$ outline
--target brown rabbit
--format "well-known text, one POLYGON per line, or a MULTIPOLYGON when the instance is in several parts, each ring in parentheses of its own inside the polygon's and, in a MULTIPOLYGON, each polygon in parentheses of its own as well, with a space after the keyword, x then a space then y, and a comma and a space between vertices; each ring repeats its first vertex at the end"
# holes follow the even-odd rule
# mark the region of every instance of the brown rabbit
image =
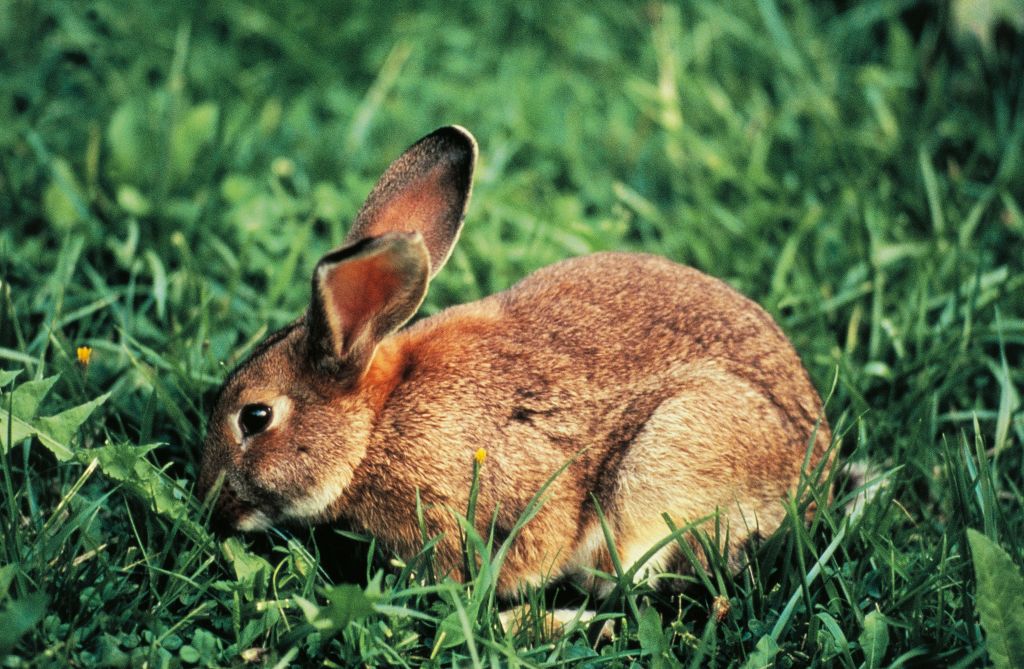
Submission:
MULTIPOLYGON (((225 479, 214 514, 231 529, 254 530, 287 520, 323 522, 341 519, 376 536, 399 555, 409 557, 423 546, 415 511, 418 493, 430 532, 444 534, 434 553, 439 566, 459 578, 460 532, 452 512, 467 509, 475 451, 487 449, 480 476, 477 518, 484 532, 495 512, 498 539, 507 536, 533 495, 560 466, 573 460, 548 490, 548 500, 513 542, 498 583, 499 594, 512 595, 520 585, 595 568, 611 572, 612 566, 594 500, 604 512, 620 559, 628 567, 669 532, 663 512, 679 526, 717 513, 733 557, 752 535, 773 533, 786 513, 781 500, 795 491, 811 440, 809 465, 821 462, 831 438, 819 397, 791 345, 767 313, 717 279, 656 256, 605 252, 564 261, 536 272, 505 292, 449 309, 400 330, 421 305, 429 280, 445 262, 458 236, 470 194, 477 144, 465 129, 446 126, 420 140, 391 165, 370 194, 343 246, 323 257, 313 272, 311 305, 302 317, 269 337, 225 382, 210 418, 199 488, 205 495, 222 471, 225 479)), ((645 566, 655 570, 681 569, 685 563, 675 542, 666 545, 645 566)))

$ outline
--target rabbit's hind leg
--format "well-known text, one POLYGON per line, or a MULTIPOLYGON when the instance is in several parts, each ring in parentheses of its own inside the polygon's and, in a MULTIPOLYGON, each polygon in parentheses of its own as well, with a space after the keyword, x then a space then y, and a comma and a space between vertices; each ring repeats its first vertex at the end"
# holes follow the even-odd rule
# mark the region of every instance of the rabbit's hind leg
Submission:
MULTIPOLYGON (((740 568, 742 549, 753 535, 773 533, 784 517, 783 498, 801 463, 773 462, 774 468, 763 467, 759 461, 771 453, 774 445, 785 445, 787 438, 773 408, 763 395, 739 378, 712 373, 690 383, 656 409, 620 463, 615 490, 606 513, 615 533, 615 544, 622 567, 628 570, 671 532, 664 513, 678 529, 692 522, 713 537, 720 536, 732 569, 740 568), (779 474, 778 469, 793 469, 794 476, 779 474)), ((636 571, 637 580, 687 564, 678 542, 673 540, 652 555, 636 571)), ((684 535, 697 558, 706 566, 704 552, 691 534, 684 535)), ((787 452, 778 457, 785 461, 787 452)))

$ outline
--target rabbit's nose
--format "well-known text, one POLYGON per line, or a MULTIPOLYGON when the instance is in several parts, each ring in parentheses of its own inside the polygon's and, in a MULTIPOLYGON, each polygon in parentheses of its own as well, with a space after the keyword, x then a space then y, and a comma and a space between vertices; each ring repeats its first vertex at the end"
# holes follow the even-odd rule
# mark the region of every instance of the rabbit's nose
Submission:
POLYGON ((225 480, 218 491, 215 499, 205 501, 205 495, 209 495, 214 484, 210 484, 204 491, 204 501, 214 504, 210 515, 209 526, 212 532, 220 537, 225 537, 237 531, 238 520, 244 513, 246 508, 228 481, 225 480))

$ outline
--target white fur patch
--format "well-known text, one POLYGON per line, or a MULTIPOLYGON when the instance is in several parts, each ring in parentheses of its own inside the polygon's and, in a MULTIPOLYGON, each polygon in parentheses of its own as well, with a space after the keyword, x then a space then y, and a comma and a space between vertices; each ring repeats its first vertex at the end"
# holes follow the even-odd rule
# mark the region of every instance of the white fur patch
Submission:
MULTIPOLYGON (((665 571, 669 560, 676 548, 675 542, 671 542, 660 549, 637 569, 633 578, 634 583, 638 583, 648 578, 656 579, 656 575, 665 571)), ((623 568, 628 570, 636 566, 645 553, 657 542, 653 541, 649 543, 639 543, 626 547, 622 560, 623 568)), ((667 527, 664 535, 668 535, 667 527)))
POLYGON ((237 527, 240 531, 247 532, 261 531, 269 528, 272 524, 267 516, 262 512, 258 510, 253 510, 243 517, 237 522, 237 527))
POLYGON ((314 519, 320 517, 327 509, 343 492, 344 485, 339 482, 331 482, 318 489, 311 490, 304 498, 291 502, 284 511, 285 515, 298 519, 314 519))
MULTIPOLYGON (((592 610, 568 609, 552 609, 545 613, 541 622, 547 635, 556 636, 566 632, 572 626, 578 625, 586 628, 596 616, 596 612, 592 610)), ((518 634, 535 614, 531 613, 529 605, 521 605, 498 613, 500 626, 507 634, 518 634)), ((610 619, 604 622, 601 626, 600 637, 608 642, 613 639, 614 621, 610 619)))
POLYGON ((234 413, 229 422, 229 426, 235 443, 243 453, 246 449, 246 446, 244 442, 243 436, 239 422, 239 412, 234 413))

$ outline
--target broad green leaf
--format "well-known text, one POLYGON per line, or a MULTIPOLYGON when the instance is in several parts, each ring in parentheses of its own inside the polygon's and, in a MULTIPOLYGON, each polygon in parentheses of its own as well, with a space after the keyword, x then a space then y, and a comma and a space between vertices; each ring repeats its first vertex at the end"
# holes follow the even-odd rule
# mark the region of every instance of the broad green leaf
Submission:
POLYGON ((667 647, 665 640, 660 617, 657 611, 654 607, 648 607, 642 613, 639 620, 638 629, 638 639, 643 650, 654 655, 660 655, 667 647))
POLYGON ((231 563, 238 581, 251 588, 255 580, 270 573, 271 567, 270 563, 260 556, 248 551, 236 537, 230 537, 223 542, 222 547, 225 556, 231 563))
POLYGON ((130 666, 130 657, 120 649, 118 639, 110 634, 105 633, 100 637, 97 647, 96 655, 98 660, 97 665, 111 668, 126 667, 130 666))
POLYGON ((201 657, 199 651, 190 645, 184 645, 179 650, 179 656, 184 663, 191 664, 198 663, 201 657))
POLYGON ((48 603, 47 597, 41 593, 33 593, 21 599, 8 601, 0 613, 0 658, 5 657, 14 647, 20 637, 30 630, 42 619, 46 612, 48 603))
POLYGON ((37 423, 40 429, 38 435, 41 441, 53 450, 53 444, 67 444, 81 425, 87 420, 94 410, 109 398, 109 392, 95 399, 52 416, 38 418, 37 423))
MULTIPOLYGON (((0 411, 0 454, 5 454, 9 448, 8 437, 10 435, 10 444, 16 444, 36 433, 36 428, 30 424, 20 419, 15 416, 11 416, 6 410, 0 411)), ((60 459, 67 460, 69 456, 60 459)))
MULTIPOLYGON (((12 394, 10 409, 13 414, 26 421, 34 419, 42 400, 57 380, 59 376, 52 376, 47 378, 25 382, 17 387, 12 394)), ((5 401, 4 408, 8 406, 5 401)))
POLYGON ((320 609, 320 616, 331 620, 333 628, 342 629, 352 622, 367 617, 375 612, 373 605, 377 598, 369 593, 369 588, 365 590, 354 584, 343 584, 327 588, 326 593, 329 603, 320 609))
MULTIPOLYGON (((184 494, 176 484, 143 457, 157 445, 136 446, 128 444, 116 444, 75 452, 70 445, 76 432, 95 410, 108 399, 109 393, 52 416, 35 417, 41 402, 56 381, 57 377, 22 383, 10 393, 1 395, 3 407, 0 411, 0 452, 5 453, 10 446, 28 437, 34 436, 60 460, 65 461, 77 458, 85 462, 96 458, 102 471, 111 478, 124 484, 128 489, 149 502, 156 511, 175 519, 194 539, 203 540, 207 535, 190 517, 184 494)), ((0 381, 12 379, 14 375, 5 371, 0 381)))
POLYGON ((18 568, 17 565, 11 564, 0 566, 0 601, 2 601, 6 596, 12 581, 18 568))
POLYGON ((139 164, 150 152, 151 147, 146 139, 142 121, 143 113, 137 101, 129 101, 121 105, 111 116, 107 130, 107 138, 111 153, 112 164, 121 172, 127 175, 137 175, 139 170, 139 164))
POLYGON ((641 613, 638 626, 638 639, 643 651, 650 654, 650 666, 654 669, 667 669, 679 664, 670 652, 671 631, 663 629, 660 615, 654 607, 648 607, 641 613))
MULTIPOLYGON (((467 642, 473 636, 473 621, 477 620, 482 601, 470 595, 467 599, 456 587, 451 587, 443 595, 446 604, 450 607, 451 611, 442 621, 439 627, 438 645, 444 648, 454 648, 467 642)), ((367 591, 372 599, 377 599, 376 595, 379 591, 377 586, 383 574, 379 572, 368 586, 367 591)), ((464 518, 456 516, 462 522, 464 518)))
POLYGON ((217 638, 207 630, 199 627, 193 636, 191 646, 197 650, 203 666, 209 667, 215 665, 219 651, 217 638))
POLYGON ((82 189, 69 163, 61 158, 55 158, 52 164, 52 180, 43 192, 43 207, 47 220, 57 228, 63 230, 67 230, 85 219, 88 215, 82 189))
POLYGON ((188 176, 191 172, 201 149, 215 137, 219 118, 219 108, 215 103, 207 102, 191 108, 174 128, 171 139, 171 167, 174 175, 179 178, 188 176))
POLYGON ((972 529, 967 530, 977 582, 976 607, 986 635, 986 645, 990 659, 997 669, 1006 669, 1024 667, 1024 577, 1005 550, 986 536, 972 529))
POLYGON ((134 480, 137 474, 136 469, 140 461, 147 453, 156 448, 156 444, 137 446, 129 444, 116 444, 90 449, 90 454, 97 458, 101 469, 107 476, 118 481, 134 480))
POLYGON ((887 624, 884 617, 878 610, 869 612, 864 620, 863 630, 858 639, 859 643, 865 654, 865 667, 872 669, 880 667, 887 650, 889 642, 889 634, 887 624))
POLYGON ((746 662, 742 665, 743 669, 764 669, 774 665, 774 660, 780 649, 775 640, 769 635, 764 635, 758 642, 753 653, 749 655, 746 662))
POLYGON ((21 370, 8 371, 6 370, 0 370, 0 388, 4 387, 11 383, 21 372, 21 370))
POLYGON ((466 635, 459 614, 459 610, 453 610, 442 620, 438 628, 439 634, 443 634, 443 643, 440 645, 444 648, 450 648, 462 645, 466 640, 466 635))
POLYGON ((138 446, 130 444, 115 444, 89 449, 82 454, 97 458, 101 470, 109 477, 120 482, 127 488, 141 498, 147 501, 155 511, 172 519, 191 537, 197 541, 205 541, 208 535, 199 524, 191 519, 184 492, 162 471, 149 462, 144 456, 158 446, 154 444, 138 446))
POLYGON ((365 590, 354 584, 343 584, 325 589, 328 603, 321 607, 310 601, 298 596, 293 598, 304 614, 308 622, 320 631, 329 633, 339 631, 351 623, 373 614, 376 610, 373 604, 381 598, 379 584, 384 572, 380 572, 368 585, 365 590))
POLYGON ((107 400, 109 393, 50 417, 36 417, 41 402, 59 377, 55 376, 24 383, 14 389, 11 394, 0 395, 3 405, 0 409, 0 453, 6 453, 11 445, 31 436, 36 436, 60 461, 67 461, 75 457, 69 443, 78 429, 99 405, 107 400))

